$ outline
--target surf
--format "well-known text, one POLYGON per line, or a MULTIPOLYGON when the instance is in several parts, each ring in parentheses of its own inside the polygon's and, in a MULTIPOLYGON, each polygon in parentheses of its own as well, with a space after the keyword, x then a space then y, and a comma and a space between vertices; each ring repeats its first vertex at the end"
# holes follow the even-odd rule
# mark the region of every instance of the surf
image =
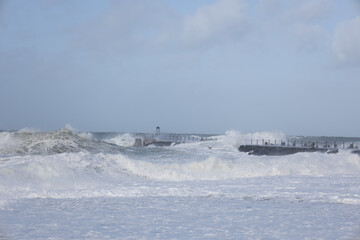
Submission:
POLYGON ((93 152, 91 153, 100 152, 117 152, 121 149, 118 145, 102 141, 92 137, 92 133, 79 133, 68 126, 63 129, 50 132, 42 132, 34 130, 27 130, 29 129, 11 132, 0 132, 0 155, 43 155, 56 154, 74 152, 93 152))

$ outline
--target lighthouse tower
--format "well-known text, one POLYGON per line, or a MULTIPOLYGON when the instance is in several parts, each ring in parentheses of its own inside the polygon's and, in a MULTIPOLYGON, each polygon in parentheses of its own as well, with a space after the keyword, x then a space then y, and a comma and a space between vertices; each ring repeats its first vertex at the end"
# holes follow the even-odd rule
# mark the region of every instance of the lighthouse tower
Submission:
POLYGON ((158 126, 156 127, 156 131, 155 135, 156 137, 160 135, 160 127, 158 126))

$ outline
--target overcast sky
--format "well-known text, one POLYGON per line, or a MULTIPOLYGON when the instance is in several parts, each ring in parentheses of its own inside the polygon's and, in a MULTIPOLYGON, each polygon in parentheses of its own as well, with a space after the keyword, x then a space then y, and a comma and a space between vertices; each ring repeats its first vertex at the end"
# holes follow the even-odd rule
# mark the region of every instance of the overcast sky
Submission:
POLYGON ((0 0, 0 130, 30 128, 50 130, 63 128, 67 123, 80 131, 106 131, 153 132, 158 125, 166 132, 224 133, 227 129, 244 132, 271 131, 277 130, 289 135, 360 136, 360 0, 199 0, 195 1, 155 0, 93 0, 0 0))

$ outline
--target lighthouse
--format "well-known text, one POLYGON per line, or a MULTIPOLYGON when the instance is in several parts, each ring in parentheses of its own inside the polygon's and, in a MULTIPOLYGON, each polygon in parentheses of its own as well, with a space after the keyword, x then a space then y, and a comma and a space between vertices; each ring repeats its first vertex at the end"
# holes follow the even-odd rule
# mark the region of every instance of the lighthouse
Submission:
POLYGON ((160 128, 158 125, 156 128, 155 136, 159 136, 160 134, 160 128))

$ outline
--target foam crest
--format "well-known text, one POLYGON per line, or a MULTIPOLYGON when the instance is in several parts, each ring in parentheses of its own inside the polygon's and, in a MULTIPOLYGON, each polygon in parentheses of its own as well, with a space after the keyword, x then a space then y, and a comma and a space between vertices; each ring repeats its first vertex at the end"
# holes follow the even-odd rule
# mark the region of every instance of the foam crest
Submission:
POLYGON ((334 155, 330 155, 318 153, 311 153, 309 154, 303 153, 282 157, 260 157, 250 156, 243 154, 238 159, 222 159, 218 156, 213 156, 201 161, 194 161, 182 163, 155 163, 144 161, 138 161, 126 158, 118 159, 118 163, 121 167, 134 174, 143 177, 159 180, 179 181, 196 180, 216 180, 244 178, 272 176, 305 175, 320 176, 327 175, 360 173, 360 157, 348 152, 343 152, 342 154, 334 155))
POLYGON ((223 138, 224 143, 226 143, 233 146, 237 148, 241 145, 244 144, 250 144, 251 140, 255 142, 257 138, 260 142, 263 138, 266 141, 270 140, 272 142, 276 140, 280 142, 280 140, 284 140, 286 139, 286 135, 282 132, 278 131, 272 132, 261 132, 249 133, 245 134, 238 131, 233 130, 229 130, 228 132, 227 130, 223 138))
MULTIPOLYGON (((6 186, 6 192, 13 188, 13 195, 20 189, 55 190, 71 190, 95 188, 115 182, 121 182, 129 178, 125 171, 110 158, 103 154, 94 154, 81 152, 79 153, 64 153, 56 155, 49 155, 45 156, 41 155, 33 156, 35 155, 16 156, 4 158, 0 158, 0 186, 6 186)), ((120 154, 118 158, 122 157, 120 154)))
POLYGON ((6 151, 8 149, 13 148, 19 143, 16 140, 15 136, 14 138, 14 133, 10 132, 0 132, 0 153, 6 151))
POLYGON ((40 132, 38 130, 31 128, 25 128, 21 129, 17 132, 20 133, 33 133, 40 132))
POLYGON ((26 130, 22 130, 17 132, 4 132, 0 133, 0 154, 11 155, 16 155, 33 154, 37 155, 56 154, 67 152, 77 152, 86 151, 90 152, 109 151, 118 151, 119 149, 115 146, 111 144, 93 139, 92 134, 90 133, 77 133, 68 126, 63 129, 51 132, 39 132, 26 130))
POLYGON ((110 139, 104 140, 105 141, 114 144, 119 145, 117 146, 128 147, 133 146, 135 142, 135 138, 129 133, 124 133, 126 134, 119 135, 114 137, 110 139))
MULTIPOLYGON (((240 153, 223 158, 221 154, 211 154, 212 150, 208 150, 209 156, 204 159, 194 159, 185 161, 169 159, 154 160, 138 159, 120 154, 107 154, 99 153, 95 154, 83 152, 75 153, 65 153, 53 155, 30 155, 6 157, 0 157, 0 199, 45 197, 66 198, 72 197, 131 196, 147 196, 159 194, 167 195, 176 194, 180 195, 193 194, 193 190, 182 189, 172 192, 171 185, 176 184, 183 184, 187 186, 187 181, 195 181, 191 186, 201 184, 205 186, 218 183, 215 181, 241 179, 248 180, 260 177, 291 176, 326 176, 356 174, 360 174, 360 157, 343 150, 338 154, 332 155, 317 153, 301 153, 289 156, 279 157, 267 157, 251 156, 240 153), (156 184, 164 184, 171 187, 162 191, 162 187, 157 187, 156 184), (204 182, 210 180, 214 183, 204 182)), ((352 202, 345 195, 337 201, 352 202)), ((195 194, 206 195, 208 191, 195 194)))

